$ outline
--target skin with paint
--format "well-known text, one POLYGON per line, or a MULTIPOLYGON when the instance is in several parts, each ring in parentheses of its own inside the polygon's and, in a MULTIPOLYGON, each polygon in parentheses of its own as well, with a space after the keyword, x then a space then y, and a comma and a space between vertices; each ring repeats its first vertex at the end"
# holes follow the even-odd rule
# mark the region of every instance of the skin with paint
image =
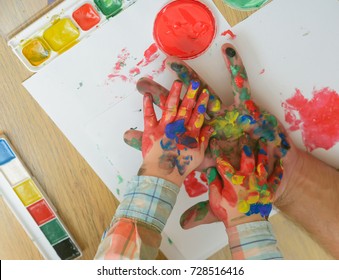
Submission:
POLYGON ((182 102, 179 106, 181 89, 183 84, 179 81, 175 81, 172 86, 163 108, 162 118, 158 121, 154 110, 152 97, 149 93, 144 95, 144 124, 145 130, 142 137, 142 145, 143 163, 139 171, 138 175, 156 176, 167 180, 181 186, 186 176, 194 170, 200 164, 204 157, 204 153, 211 135, 213 131, 210 126, 203 126, 209 94, 207 90, 200 87, 200 83, 196 81, 191 82, 182 102))

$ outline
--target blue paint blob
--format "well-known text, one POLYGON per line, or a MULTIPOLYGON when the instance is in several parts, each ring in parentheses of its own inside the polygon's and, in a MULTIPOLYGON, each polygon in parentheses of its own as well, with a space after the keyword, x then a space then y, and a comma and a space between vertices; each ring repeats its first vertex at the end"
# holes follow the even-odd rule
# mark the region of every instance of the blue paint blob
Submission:
POLYGON ((210 95, 209 98, 209 100, 214 100, 215 98, 215 96, 214 95, 210 95))
POLYGON ((286 141, 286 137, 283 133, 279 133, 279 137, 281 138, 281 144, 282 148, 287 149, 285 150, 289 150, 290 148, 290 146, 287 140, 286 141))
POLYGON ((196 81, 192 80, 191 82, 191 86, 193 90, 194 90, 198 89, 200 85, 199 81, 196 81))
POLYGON ((250 148, 246 145, 243 147, 243 150, 248 158, 249 157, 252 155, 252 152, 250 148))
POLYGON ((198 147, 198 143, 196 139, 192 137, 188 136, 181 136, 183 137, 178 137, 177 142, 182 145, 188 148, 193 148, 193 149, 198 147))
POLYGON ((250 207, 250 214, 258 214, 260 211, 260 204, 256 203, 255 204, 251 204, 250 207))
POLYGON ((177 139, 177 135, 182 134, 186 132, 186 129, 184 125, 185 120, 183 119, 181 119, 174 122, 167 124, 165 130, 165 134, 167 138, 172 139, 172 140, 177 139))
POLYGON ((9 162, 15 158, 16 158, 15 154, 14 153, 11 149, 7 142, 3 139, 0 139, 0 165, 3 165, 9 162))
POLYGON ((259 149, 259 154, 266 155, 267 155, 267 152, 263 149, 259 149))
POLYGON ((206 112, 206 108, 204 104, 203 106, 202 104, 198 106, 198 111, 200 114, 204 114, 206 112))
POLYGON ((272 209, 272 204, 261 204, 260 207, 260 213, 262 217, 270 216, 269 215, 272 209))
POLYGON ((238 124, 244 124, 242 125, 249 124, 255 124, 256 122, 254 118, 252 116, 248 115, 244 115, 240 116, 237 120, 238 124))
POLYGON ((176 149, 176 143, 172 140, 168 140, 170 141, 165 142, 162 140, 161 139, 160 144, 162 149, 166 151, 172 151, 176 149))

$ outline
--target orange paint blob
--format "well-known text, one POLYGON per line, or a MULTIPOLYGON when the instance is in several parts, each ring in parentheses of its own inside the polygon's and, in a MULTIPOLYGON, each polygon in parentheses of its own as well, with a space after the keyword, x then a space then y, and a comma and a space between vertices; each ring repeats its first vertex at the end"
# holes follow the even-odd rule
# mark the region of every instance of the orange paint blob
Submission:
POLYGON ((27 42, 24 46, 22 50, 23 55, 24 55, 29 62, 34 66, 38 66, 48 59, 49 58, 51 53, 50 49, 47 45, 43 40, 39 38, 35 38, 27 42))
POLYGON ((161 50, 168 55, 172 56, 176 56, 182 59, 190 59, 201 55, 211 44, 215 36, 216 28, 215 18, 209 8, 202 3, 194 0, 177 0, 171 2, 160 11, 155 19, 153 33, 154 39, 161 50))

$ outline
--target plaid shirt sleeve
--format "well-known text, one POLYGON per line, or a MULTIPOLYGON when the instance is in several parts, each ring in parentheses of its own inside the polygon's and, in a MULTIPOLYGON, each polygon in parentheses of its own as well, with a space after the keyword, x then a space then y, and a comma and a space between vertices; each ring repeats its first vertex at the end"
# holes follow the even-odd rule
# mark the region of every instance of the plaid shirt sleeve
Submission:
POLYGON ((173 208, 180 189, 174 184, 163 179, 149 176, 136 176, 129 182, 126 193, 117 210, 108 229, 104 233, 96 255, 94 259, 155 259, 158 253, 161 241, 161 233, 173 208))
POLYGON ((264 260, 273 260, 284 259, 277 245, 277 241, 274 235, 271 224, 267 221, 259 221, 255 222, 247 223, 232 227, 227 229, 227 232, 229 240, 229 244, 232 256, 233 259, 264 260))

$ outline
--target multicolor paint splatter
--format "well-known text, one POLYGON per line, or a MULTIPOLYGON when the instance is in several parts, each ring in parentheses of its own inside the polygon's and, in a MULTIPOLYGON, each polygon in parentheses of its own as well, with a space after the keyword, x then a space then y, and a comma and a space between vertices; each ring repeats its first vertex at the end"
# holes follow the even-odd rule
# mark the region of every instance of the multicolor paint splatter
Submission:
MULTIPOLYGON (((144 51, 144 55, 142 59, 132 65, 125 69, 130 64, 130 61, 134 61, 138 59, 133 57, 127 48, 123 48, 117 58, 119 59, 115 62, 113 70, 107 77, 109 81, 113 81, 119 79, 125 82, 136 83, 138 78, 136 78, 142 71, 142 69, 146 67, 156 60, 160 57, 160 53, 155 43, 153 43, 144 51)), ((149 78, 154 79, 154 77, 162 73, 165 69, 165 59, 157 69, 153 69, 148 76, 149 78)))
POLYGON ((285 121, 290 124, 289 129, 292 131, 301 130, 303 142, 308 151, 312 151, 318 148, 322 148, 329 151, 339 140, 339 94, 335 91, 329 88, 324 88, 319 90, 315 90, 312 92, 313 98, 307 99, 298 88, 293 96, 285 101, 282 105, 285 111, 285 121))

